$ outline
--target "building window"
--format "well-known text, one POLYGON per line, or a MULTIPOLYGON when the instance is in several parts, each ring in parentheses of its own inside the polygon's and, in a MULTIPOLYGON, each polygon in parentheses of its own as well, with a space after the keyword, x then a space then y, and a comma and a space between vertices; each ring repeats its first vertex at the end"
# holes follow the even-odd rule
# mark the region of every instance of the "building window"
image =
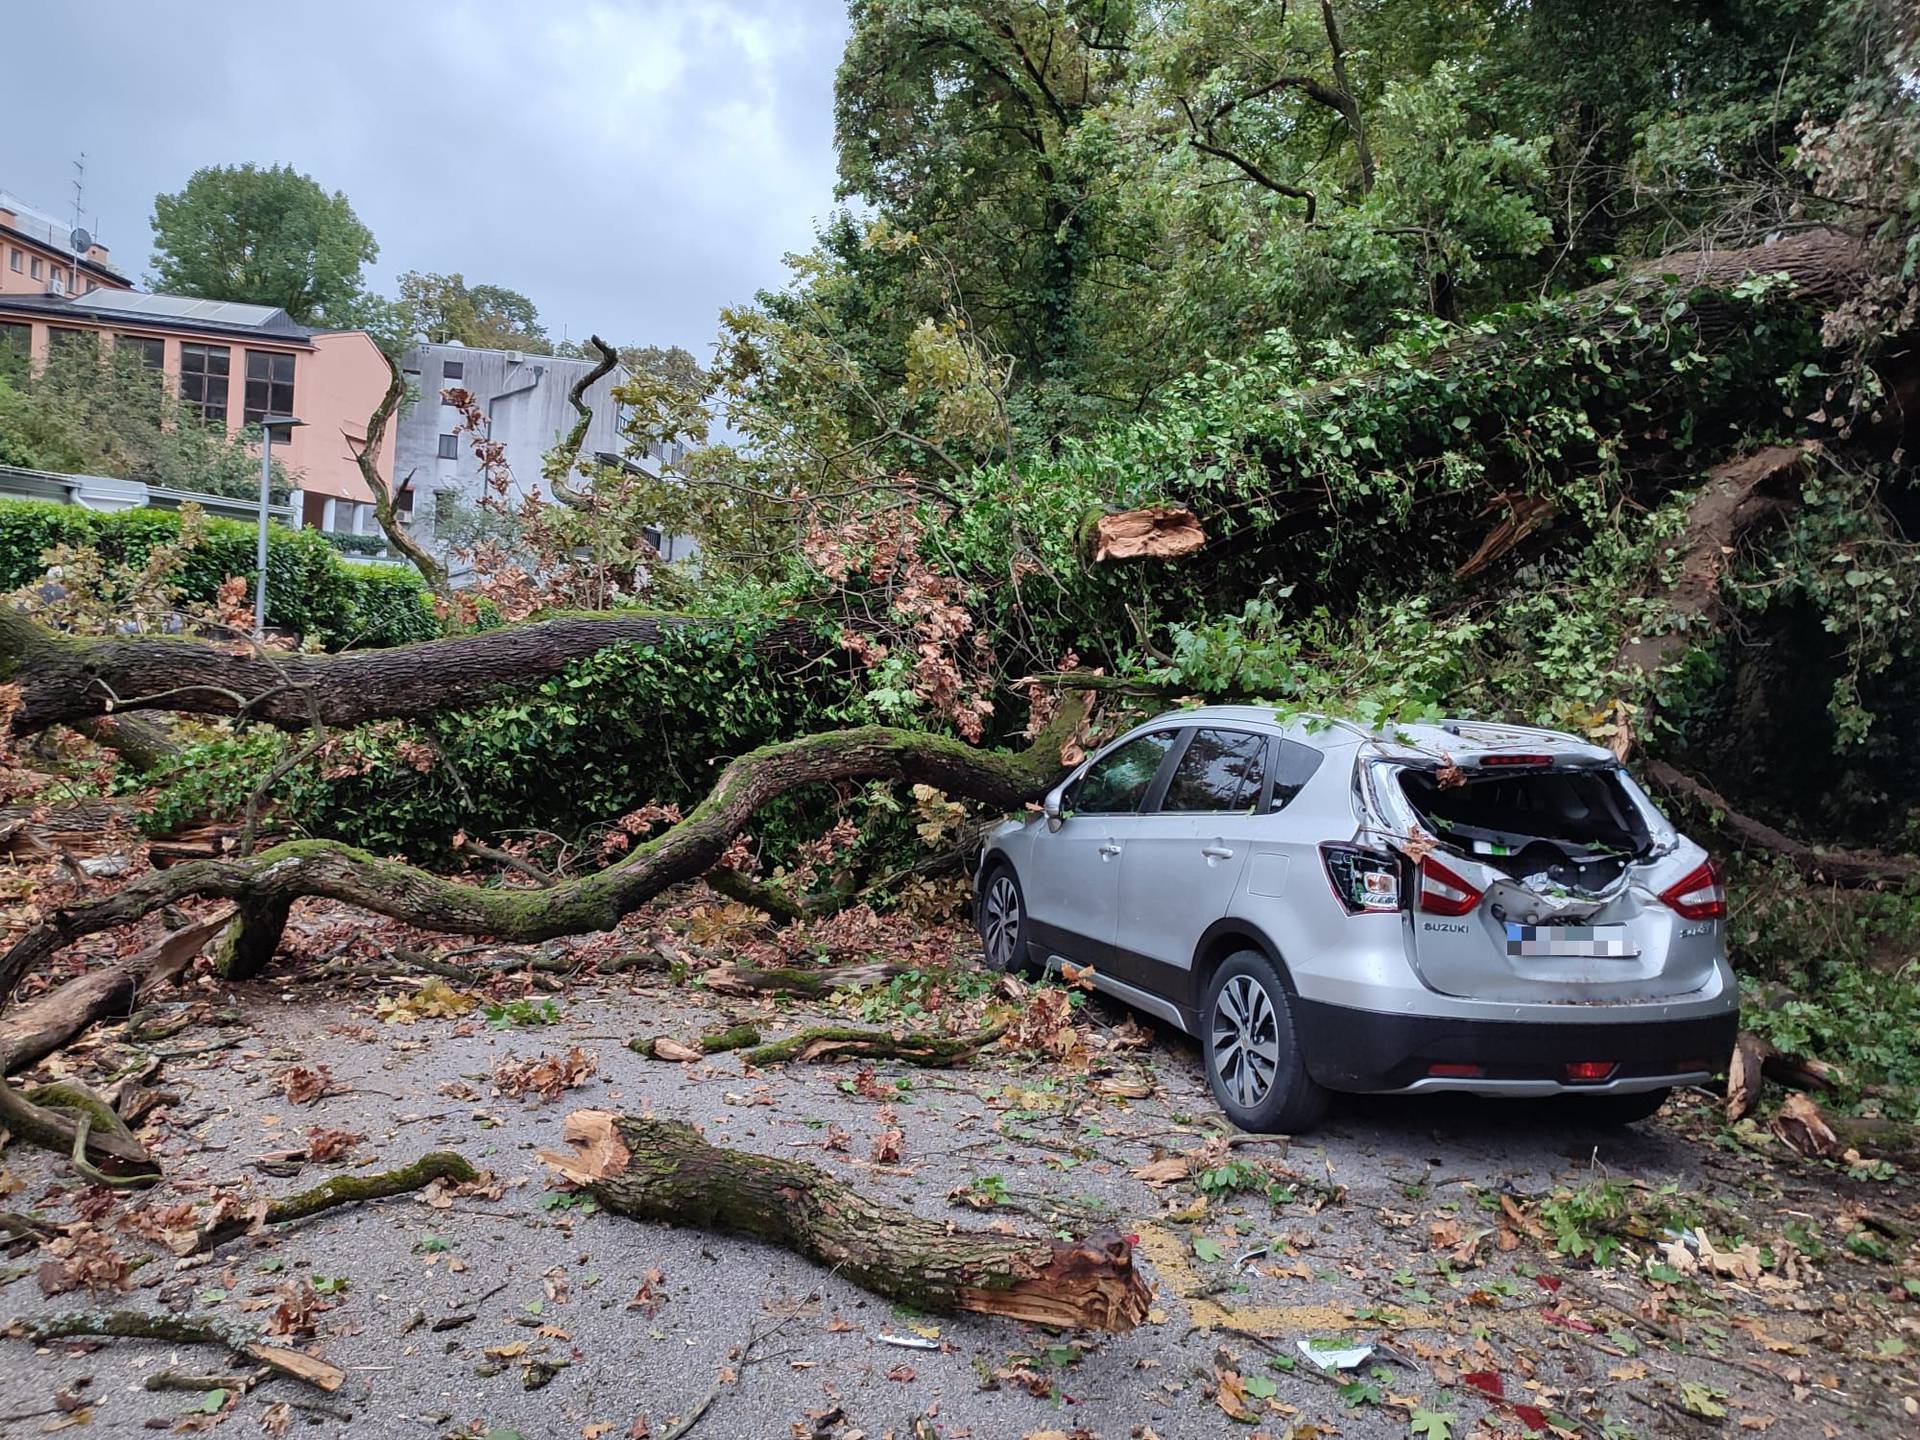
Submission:
POLYGON ((0 322, 0 376, 9 379, 25 378, 30 369, 32 334, 31 324, 11 322, 0 322))
POLYGON ((248 350, 246 361, 246 382, 243 421, 250 425, 269 415, 289 416, 293 414, 295 357, 291 354, 248 350))
POLYGON ((18 273, 22 271, 24 256, 22 250, 14 246, 10 254, 10 267, 13 272, 18 273))
POLYGON ((438 459, 458 459, 458 437, 454 434, 442 433, 438 438, 438 459))
POLYGON ((161 338, 116 334, 115 339, 116 351, 138 357, 139 363, 146 369, 157 372, 164 368, 165 341, 161 338))
POLYGON ((62 356, 80 354, 91 350, 97 355, 97 335, 93 332, 76 328, 49 326, 49 352, 51 356, 62 356))
POLYGON ((443 362, 443 379, 458 380, 464 378, 464 361, 447 360, 443 362))
POLYGON ((182 344, 180 348, 180 393, 182 400, 195 407, 205 420, 225 422, 228 414, 230 374, 230 352, 228 347, 182 344))
POLYGON ((43 277, 43 262, 39 256, 30 257, 30 278, 37 280, 43 277))

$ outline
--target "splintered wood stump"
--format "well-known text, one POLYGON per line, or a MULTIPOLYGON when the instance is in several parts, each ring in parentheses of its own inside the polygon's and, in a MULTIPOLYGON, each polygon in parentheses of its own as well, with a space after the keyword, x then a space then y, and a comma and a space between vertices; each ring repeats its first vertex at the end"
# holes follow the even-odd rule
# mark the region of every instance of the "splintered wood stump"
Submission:
POLYGON ((1074 1243, 960 1230, 872 1200, 813 1165, 715 1147, 687 1124, 584 1109, 566 1117, 566 1151, 543 1151, 540 1158, 589 1192, 605 1209, 639 1219, 745 1234, 788 1248, 834 1270, 874 1293, 933 1313, 973 1312, 1062 1327, 1126 1331, 1146 1317, 1152 1293, 1132 1266, 1130 1245, 1117 1235, 1074 1243))
POLYGON ((1163 505, 1099 515, 1093 522, 1093 546, 1095 563, 1138 558, 1172 559, 1181 557, 1203 548, 1207 534, 1195 513, 1183 507, 1163 505))

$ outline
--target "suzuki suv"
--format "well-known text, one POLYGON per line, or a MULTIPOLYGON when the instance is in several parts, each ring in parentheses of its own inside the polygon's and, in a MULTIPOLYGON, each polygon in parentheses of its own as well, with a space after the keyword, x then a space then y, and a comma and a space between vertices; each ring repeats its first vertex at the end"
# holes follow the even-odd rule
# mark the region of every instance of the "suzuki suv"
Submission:
POLYGON ((1724 956, 1725 892, 1707 852, 1674 829, 1609 751, 1550 730, 1464 721, 1370 732, 1338 720, 1279 720, 1268 707, 1211 707, 1172 713, 1134 729, 1086 761, 1045 797, 1042 813, 1002 825, 988 839, 977 881, 977 919, 989 963, 1003 969, 1068 961, 1091 968, 1094 986, 1199 1038, 1214 1096, 1246 1131, 1302 1131, 1322 1117, 1330 1091, 1575 1097, 1581 1114, 1599 1122, 1624 1123, 1653 1115, 1673 1086, 1710 1079, 1733 1048, 1738 988, 1724 956))

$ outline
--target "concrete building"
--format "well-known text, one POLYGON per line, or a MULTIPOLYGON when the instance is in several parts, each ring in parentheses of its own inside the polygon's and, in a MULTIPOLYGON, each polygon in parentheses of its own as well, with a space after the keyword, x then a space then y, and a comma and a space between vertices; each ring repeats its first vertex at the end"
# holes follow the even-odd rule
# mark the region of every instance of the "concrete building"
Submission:
MULTIPOLYGON (((476 507, 485 493, 485 479, 460 412, 442 398, 449 391, 464 389, 490 421, 489 438, 500 445, 513 476, 512 501, 519 503, 537 486, 551 497, 542 475, 545 454, 569 433, 578 418, 569 400, 571 388, 595 367, 592 360, 424 341, 407 350, 401 367, 419 397, 398 423, 395 469, 402 504, 412 503, 409 533, 444 557, 448 543, 435 530, 435 515, 456 502, 476 507)), ((620 411, 610 392, 628 377, 618 366, 585 393, 593 415, 581 453, 614 465, 624 463, 620 411)), ((650 456, 651 467, 679 456, 650 456)), ((672 536, 655 542, 670 547, 672 536)))
MULTIPOLYGON (((307 422, 274 448, 299 490, 298 522, 328 530, 362 534, 378 533, 370 496, 355 457, 364 444, 367 419, 386 391, 389 371, 376 345, 364 331, 324 331, 298 325, 278 308, 164 295, 101 286, 80 295, 0 293, 0 352, 10 352, 38 370, 59 347, 88 342, 107 349, 129 346, 205 419, 236 432, 267 414, 291 414, 307 422)), ((394 438, 390 429, 379 457, 380 474, 391 474, 394 438)))
POLYGON ((126 290, 131 282, 110 262, 108 249, 87 235, 85 248, 76 248, 74 241, 85 234, 0 189, 0 295, 83 295, 100 288, 126 290))

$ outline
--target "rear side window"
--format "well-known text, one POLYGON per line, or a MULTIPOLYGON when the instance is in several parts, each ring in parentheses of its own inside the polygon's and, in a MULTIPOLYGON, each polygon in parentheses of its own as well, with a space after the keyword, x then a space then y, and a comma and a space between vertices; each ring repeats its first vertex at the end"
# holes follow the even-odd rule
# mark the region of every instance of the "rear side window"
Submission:
POLYGON ((1274 764, 1274 782, 1268 812, 1282 811, 1310 780, 1323 761, 1323 754, 1313 747, 1290 740, 1277 741, 1277 752, 1274 764))
POLYGON ((1170 780, 1161 808, 1165 812, 1249 812, 1258 802, 1266 780, 1268 738, 1249 732, 1208 728, 1195 730, 1170 780))
POLYGON ((1169 729, 1140 736, 1095 762, 1077 783, 1067 800, 1067 808, 1077 813, 1124 813, 1136 811, 1177 737, 1177 731, 1169 729))

